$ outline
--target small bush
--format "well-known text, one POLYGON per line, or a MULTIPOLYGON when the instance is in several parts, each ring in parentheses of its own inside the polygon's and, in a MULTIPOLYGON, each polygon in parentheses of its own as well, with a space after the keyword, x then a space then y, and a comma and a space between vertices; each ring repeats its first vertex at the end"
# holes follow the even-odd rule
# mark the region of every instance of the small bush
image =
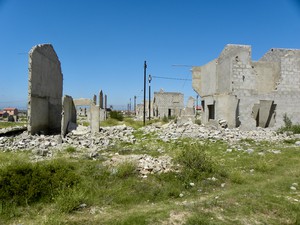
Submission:
POLYGON ((194 124, 201 125, 201 120, 200 119, 196 119, 195 122, 196 123, 194 124))
POLYGON ((116 111, 111 111, 110 114, 110 118, 115 119, 119 121, 123 121, 124 118, 122 112, 116 111))
POLYGON ((283 117, 284 125, 285 123, 285 128, 291 128, 292 126, 292 122, 290 118, 288 117, 286 113, 285 113, 283 117))

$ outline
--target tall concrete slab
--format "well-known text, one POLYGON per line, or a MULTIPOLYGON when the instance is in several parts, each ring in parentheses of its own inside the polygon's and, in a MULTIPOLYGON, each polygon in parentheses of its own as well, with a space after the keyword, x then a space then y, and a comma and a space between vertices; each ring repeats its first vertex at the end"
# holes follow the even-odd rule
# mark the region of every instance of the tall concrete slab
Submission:
POLYGON ((100 109, 103 109, 103 91, 101 90, 99 94, 99 103, 100 109))
POLYGON ((28 95, 28 131, 30 134, 41 133, 60 133, 61 129, 62 96, 63 88, 63 76, 61 70, 61 65, 57 55, 52 45, 50 44, 41 44, 33 47, 29 53, 29 72, 28 95))
POLYGON ((260 100, 259 118, 259 126, 264 128, 268 126, 267 125, 270 115, 271 111, 271 109, 273 102, 272 100, 260 100))
POLYGON ((91 103, 90 112, 90 125, 91 131, 92 133, 99 132, 100 124, 100 109, 98 105, 92 104, 91 103))
POLYGON ((61 131, 61 135, 64 137, 68 132, 68 131, 76 128, 76 109, 73 100, 71 96, 65 95, 63 98, 62 103, 63 109, 62 114, 61 131))

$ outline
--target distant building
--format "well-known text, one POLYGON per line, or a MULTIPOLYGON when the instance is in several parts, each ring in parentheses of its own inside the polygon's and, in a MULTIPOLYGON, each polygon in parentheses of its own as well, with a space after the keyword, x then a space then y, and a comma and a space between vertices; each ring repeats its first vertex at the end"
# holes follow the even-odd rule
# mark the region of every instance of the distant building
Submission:
POLYGON ((166 117, 179 116, 181 111, 184 107, 184 96, 182 93, 174 92, 165 92, 161 89, 160 92, 154 92, 153 107, 152 106, 154 118, 155 117, 160 118, 166 117))
POLYGON ((3 113, 7 113, 9 117, 10 116, 17 116, 18 114, 18 109, 16 108, 4 108, 3 111, 3 113))

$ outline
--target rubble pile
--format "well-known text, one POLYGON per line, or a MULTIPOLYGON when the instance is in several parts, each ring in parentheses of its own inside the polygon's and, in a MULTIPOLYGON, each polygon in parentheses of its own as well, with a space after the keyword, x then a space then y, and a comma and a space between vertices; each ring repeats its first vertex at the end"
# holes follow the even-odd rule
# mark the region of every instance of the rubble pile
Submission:
POLYGON ((231 129, 220 126, 218 129, 214 126, 208 127, 210 126, 198 125, 193 123, 190 121, 178 126, 176 123, 172 122, 164 125, 158 124, 154 124, 141 128, 145 134, 152 133, 157 133, 159 138, 166 142, 171 140, 175 140, 182 137, 194 138, 205 139, 210 139, 223 140, 230 143, 237 142, 244 139, 252 139, 256 141, 268 141, 275 142, 293 138, 292 136, 287 136, 287 134, 278 134, 273 130, 266 128, 259 128, 259 126, 256 130, 248 131, 243 131, 238 128, 231 129))
MULTIPOLYGON (((133 144, 137 141, 133 134, 135 130, 131 127, 123 125, 107 127, 101 127, 99 132, 93 133, 86 127, 80 126, 75 130, 67 134, 65 138, 58 135, 29 135, 26 131, 19 135, 11 136, 0 136, 0 150, 14 151, 21 150, 47 149, 52 148, 61 148, 69 146, 72 146, 76 148, 91 148, 99 150, 105 149, 109 146, 114 145, 117 141, 129 143, 133 144)), ((243 139, 251 139, 257 141, 268 141, 275 142, 293 138, 293 136, 289 136, 286 134, 279 134, 269 129, 256 128, 258 130, 248 131, 244 131, 237 129, 221 128, 217 129, 213 127, 208 127, 188 122, 181 125, 180 125, 173 122, 163 125, 159 123, 150 125, 139 129, 145 134, 156 133, 158 138, 166 142, 183 137, 202 139, 208 139, 223 140, 233 144, 243 139)))
POLYGON ((61 135, 29 135, 26 131, 19 135, 7 137, 7 136, 0 137, 0 150, 14 151, 19 150, 49 149, 50 148, 63 148, 69 146, 77 148, 92 148, 96 147, 99 149, 103 149, 110 145, 114 145, 118 141, 132 143, 136 141, 132 133, 133 133, 134 129, 130 127, 123 125, 119 125, 121 126, 105 127, 101 128, 99 132, 92 134, 90 130, 87 127, 79 126, 78 129, 71 132, 66 135, 66 137, 61 137, 61 135))

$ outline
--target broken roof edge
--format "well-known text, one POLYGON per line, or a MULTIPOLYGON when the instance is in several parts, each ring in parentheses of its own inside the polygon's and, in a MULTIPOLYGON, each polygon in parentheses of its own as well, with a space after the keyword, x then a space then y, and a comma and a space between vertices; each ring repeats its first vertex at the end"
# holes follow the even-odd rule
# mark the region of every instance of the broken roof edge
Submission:
POLYGON ((295 54, 299 55, 300 58, 300 49, 282 48, 272 48, 268 50, 258 61, 273 61, 277 62, 281 61, 281 58, 294 55, 295 54))

